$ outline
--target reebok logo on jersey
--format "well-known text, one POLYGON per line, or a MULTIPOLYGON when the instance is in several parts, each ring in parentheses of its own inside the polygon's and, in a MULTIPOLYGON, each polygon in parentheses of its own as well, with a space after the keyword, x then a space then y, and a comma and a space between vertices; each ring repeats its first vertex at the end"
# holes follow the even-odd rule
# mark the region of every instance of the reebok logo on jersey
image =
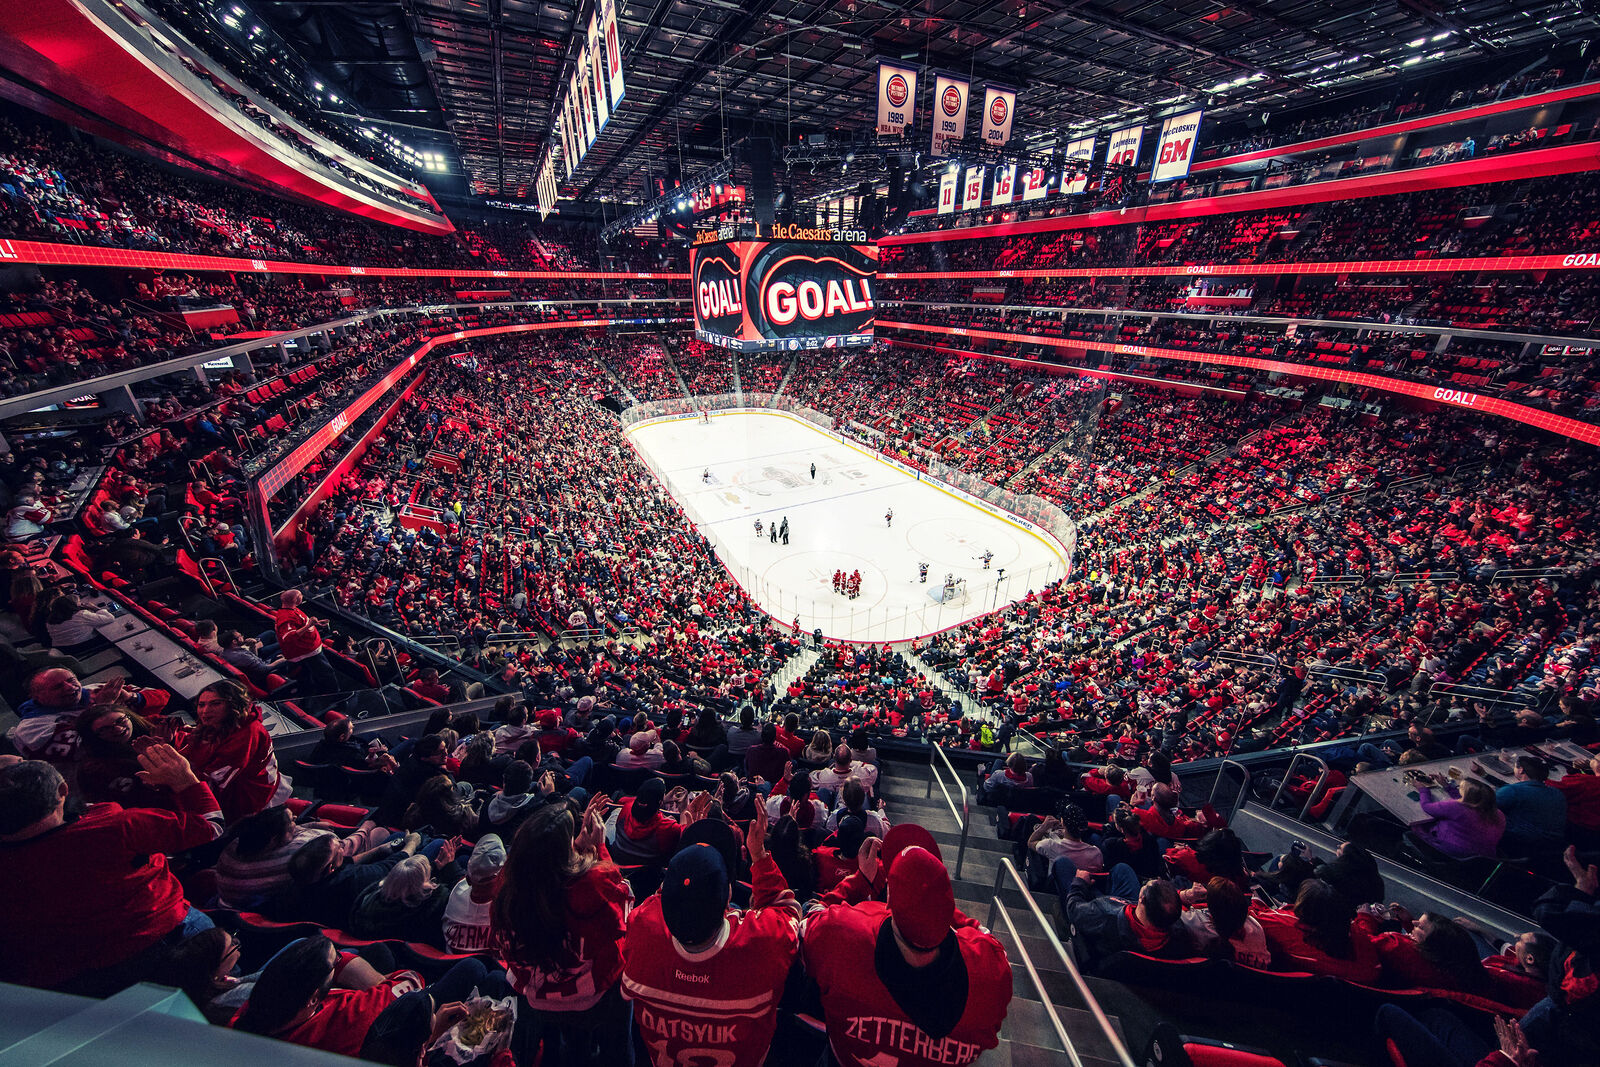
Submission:
POLYGON ((852 1017, 848 1020, 846 1036, 881 1049, 890 1049, 907 1053, 934 1063, 958 1065, 970 1064, 976 1060, 982 1050, 979 1045, 950 1038, 934 1039, 908 1021, 892 1017, 852 1017))
POLYGON ((674 976, 677 980, 682 981, 696 983, 709 984, 711 976, 702 974, 698 975, 686 973, 679 970, 674 970, 674 976))

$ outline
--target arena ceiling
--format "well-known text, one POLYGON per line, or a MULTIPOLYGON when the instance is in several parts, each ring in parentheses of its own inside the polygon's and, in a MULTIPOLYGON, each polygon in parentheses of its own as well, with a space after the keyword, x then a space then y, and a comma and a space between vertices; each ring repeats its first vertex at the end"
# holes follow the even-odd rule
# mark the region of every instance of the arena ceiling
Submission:
MULTIPOLYGON (((1587 38, 1600 27, 1593 0, 1543 3, 1321 0, 929 0, 901 3, 890 0, 626 0, 619 4, 628 95, 562 193, 585 199, 638 200, 647 177, 678 159, 686 176, 722 158, 723 148, 752 129, 788 143, 803 132, 867 133, 873 124, 877 58, 901 60, 1020 88, 1014 137, 1054 135, 1074 128, 1107 127, 1184 103, 1207 102, 1214 117, 1283 109, 1372 87, 1385 78, 1438 76, 1467 65, 1509 77, 1537 51, 1587 38)), ((443 145, 474 193, 502 200, 531 200, 542 151, 550 136, 560 87, 567 83, 594 0, 241 0, 361 110, 420 142, 443 145)))

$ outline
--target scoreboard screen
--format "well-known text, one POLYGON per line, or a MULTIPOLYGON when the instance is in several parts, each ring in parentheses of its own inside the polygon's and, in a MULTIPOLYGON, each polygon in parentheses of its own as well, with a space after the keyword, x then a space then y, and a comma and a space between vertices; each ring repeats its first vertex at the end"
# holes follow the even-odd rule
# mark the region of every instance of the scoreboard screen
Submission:
POLYGON ((734 227, 703 233, 690 252, 696 337, 713 345, 745 351, 772 350, 804 350, 867 345, 874 339, 877 246, 866 241, 864 233, 776 224, 734 227))

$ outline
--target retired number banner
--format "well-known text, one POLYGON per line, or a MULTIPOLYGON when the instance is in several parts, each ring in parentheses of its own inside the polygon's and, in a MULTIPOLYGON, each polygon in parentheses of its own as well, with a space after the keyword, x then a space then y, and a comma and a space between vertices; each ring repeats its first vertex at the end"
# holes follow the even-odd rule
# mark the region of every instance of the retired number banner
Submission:
POLYGON ((1157 149, 1157 157, 1153 165, 1150 178, 1152 182, 1182 178, 1188 174, 1193 161, 1202 115, 1202 109, 1195 109, 1185 113, 1168 117, 1162 124, 1157 149))
POLYGON ((937 214, 950 214, 954 212, 955 208, 957 187, 959 182, 959 173, 952 171, 946 171, 940 178, 937 214))
MULTIPOLYGON (((1094 135, 1072 141, 1068 144, 1064 157, 1067 162, 1080 161, 1086 164, 1093 161, 1096 139, 1094 135)), ((1088 173, 1086 168, 1081 170, 1067 166, 1062 177, 1062 192, 1069 195, 1077 195, 1086 191, 1088 182, 1088 173)))
POLYGON ((1143 124, 1124 128, 1113 133, 1108 148, 1107 163, 1132 166, 1136 164, 1142 139, 1143 124))
POLYGON ((600 7, 606 71, 612 107, 614 111, 624 97, 625 89, 617 12, 615 0, 600 0, 600 7))
POLYGON ((985 173, 985 167, 969 167, 966 172, 961 205, 963 211, 981 207, 985 173))
POLYGON ((995 170, 991 200, 992 205, 999 206, 1009 205, 1013 201, 1017 168, 1016 164, 999 165, 995 170))

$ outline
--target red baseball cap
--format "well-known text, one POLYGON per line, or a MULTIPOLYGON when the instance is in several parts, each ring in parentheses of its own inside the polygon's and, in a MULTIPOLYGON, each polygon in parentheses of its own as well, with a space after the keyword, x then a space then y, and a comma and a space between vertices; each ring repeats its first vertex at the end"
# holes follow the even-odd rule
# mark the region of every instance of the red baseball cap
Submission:
POLYGON ((928 952, 940 946, 950 931, 955 909, 952 882, 941 859, 919 846, 911 846, 902 851, 891 867, 888 882, 888 904, 892 920, 903 939, 914 948, 928 952))

